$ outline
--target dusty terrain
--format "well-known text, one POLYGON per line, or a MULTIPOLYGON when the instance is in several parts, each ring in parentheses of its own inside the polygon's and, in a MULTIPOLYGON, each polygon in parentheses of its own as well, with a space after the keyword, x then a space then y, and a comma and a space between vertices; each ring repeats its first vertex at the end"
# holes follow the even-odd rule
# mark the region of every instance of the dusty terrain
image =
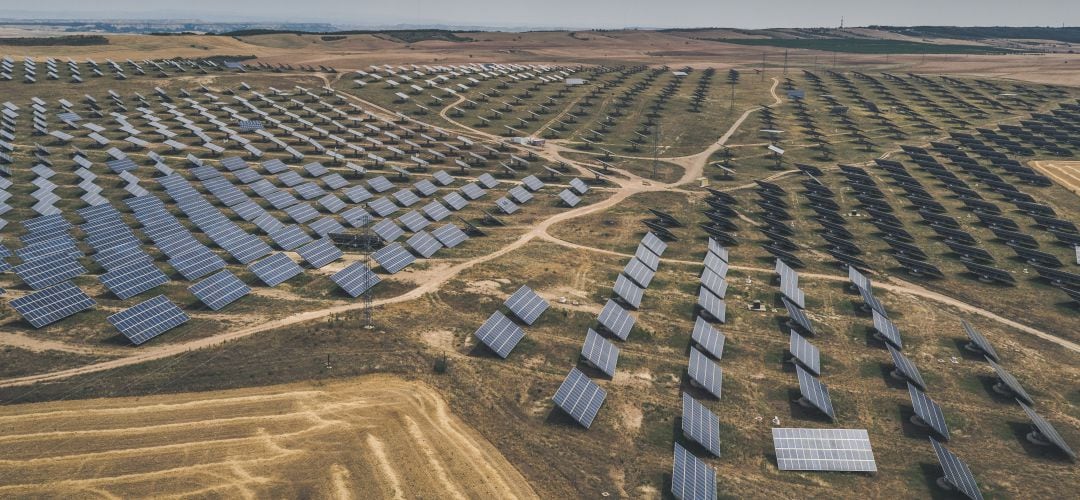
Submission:
POLYGON ((536 498, 525 479, 494 447, 451 412, 439 394, 426 385, 383 375, 358 378, 206 393, 186 393, 138 398, 115 398, 14 406, 0 408, 0 497, 237 497, 408 498, 536 498))

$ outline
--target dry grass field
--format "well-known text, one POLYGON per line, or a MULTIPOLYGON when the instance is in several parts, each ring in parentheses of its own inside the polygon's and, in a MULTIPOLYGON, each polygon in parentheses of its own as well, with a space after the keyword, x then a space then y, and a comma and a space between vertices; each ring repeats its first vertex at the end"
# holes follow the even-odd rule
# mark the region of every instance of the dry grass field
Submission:
POLYGON ((452 412, 432 387, 387 376, 369 376, 322 383, 303 383, 207 393, 185 393, 138 398, 96 399, 5 407, 0 412, 0 495, 7 497, 187 497, 432 498, 536 498, 536 494, 498 450, 452 412))
MULTIPOLYGON (((986 498, 1066 498, 1080 487, 1076 464, 1027 441, 1028 418, 1014 401, 997 393, 990 365, 965 349, 964 320, 984 334, 1067 442, 1080 446, 1080 324, 1077 305, 1035 273, 934 175, 912 163, 898 147, 950 140, 949 133, 1015 124, 1078 102, 1080 79, 1070 55, 865 55, 793 50, 788 73, 778 66, 784 50, 711 41, 704 38, 754 36, 719 30, 688 33, 627 30, 606 32, 460 33, 467 41, 406 41, 383 33, 326 41, 317 35, 197 36, 110 36, 110 45, 78 47, 0 47, 0 54, 106 59, 253 55, 258 63, 332 66, 338 71, 264 70, 89 78, 79 86, 62 81, 0 82, 1 98, 28 108, 34 96, 46 101, 52 122, 60 97, 74 101, 87 120, 112 126, 111 117, 91 118, 80 97, 116 91, 131 107, 123 114, 138 127, 149 127, 141 105, 172 121, 153 88, 193 97, 170 102, 210 130, 191 102, 230 122, 222 104, 283 88, 274 103, 319 106, 297 89, 331 88, 338 106, 355 105, 379 117, 362 123, 391 127, 393 122, 449 132, 435 147, 454 158, 462 137, 503 150, 467 170, 430 155, 431 169, 417 169, 406 154, 379 166, 359 153, 349 158, 369 169, 361 176, 298 140, 304 160, 267 150, 299 173, 308 161, 320 161, 355 185, 382 174, 400 188, 445 169, 455 182, 436 191, 440 197, 489 172, 501 183, 444 222, 475 224, 484 233, 392 274, 372 264, 382 281, 372 292, 374 328, 365 328, 365 302, 342 293, 329 276, 369 257, 348 248, 342 259, 272 287, 260 284, 248 267, 230 258, 226 268, 252 286, 252 293, 218 312, 206 308, 186 289, 191 283, 170 270, 171 283, 156 287, 192 320, 136 348, 104 320, 150 295, 120 300, 98 280, 105 268, 85 258, 89 271, 73 280, 98 306, 39 329, 31 327, 8 303, 34 291, 11 272, 0 278, 0 498, 160 497, 249 498, 670 498, 673 444, 685 445, 716 472, 721 498, 953 498, 934 484, 940 473, 924 429, 914 426, 906 386, 891 376, 892 361, 844 270, 830 256, 795 162, 817 166, 866 262, 875 293, 904 337, 904 353, 918 365, 953 434, 947 446, 970 465, 986 498), (789 334, 754 180, 767 180, 783 188, 790 218, 783 223, 801 260, 800 281, 838 419, 831 423, 795 403, 799 386, 792 364, 783 362, 789 334), (726 307, 723 397, 716 400, 690 385, 686 368, 703 258, 708 247, 705 191, 698 179, 734 197, 726 307), (681 220, 646 293, 611 379, 585 367, 581 344, 644 234, 653 208, 681 220), (496 78, 435 96, 426 88, 402 103, 395 94, 406 86, 352 82, 371 65, 475 63, 555 64, 588 82, 576 88, 496 78), (875 475, 779 471, 769 431, 776 426, 867 429, 879 468, 875 475), (1017 282, 1008 287, 981 282, 920 216, 908 195, 872 160, 883 156, 901 163, 1017 282), (836 164, 861 165, 942 279, 912 276, 897 262, 836 164), (479 345, 473 332, 523 284, 552 304, 505 360, 479 345), (581 428, 551 400, 570 367, 582 368, 608 395, 591 429, 581 428), (686 391, 718 416, 722 456, 712 457, 682 435, 681 395, 686 391), (503 216, 492 202, 530 173, 547 183, 520 211, 503 216), (806 89, 805 111, 832 143, 830 157, 816 151, 787 89, 806 89), (568 207, 556 196, 574 176, 591 182, 579 205, 568 207), (881 101, 887 93, 911 102, 909 110, 864 111, 857 98, 881 101), (543 146, 508 145, 505 124, 548 139, 543 146), (700 110, 690 111, 690 97, 708 67, 717 70, 700 110), (659 145, 632 143, 649 117, 661 126, 659 145), (595 133, 630 89, 641 89, 607 132, 595 133), (674 89, 665 105, 649 116, 649 106, 667 85, 674 89), (908 73, 954 77, 959 83, 929 84, 908 73), (458 113, 454 108, 497 91, 490 103, 458 113), (849 139, 849 125, 874 139, 866 148, 849 139), (993 106, 994 95, 1008 91, 1027 99, 993 106), (787 150, 779 167, 764 147, 772 142, 787 150), (511 154, 529 158, 526 165, 502 167, 511 154), (885 121, 905 129, 903 138, 885 133, 885 121), (852 110, 842 117, 829 111, 834 100, 852 110), (731 67, 743 75, 736 85, 724 81, 731 67), (880 79, 880 88, 856 77, 855 71, 880 79), (772 126, 762 121, 763 105, 776 115, 772 126), (413 170, 399 180, 389 165, 413 170), (722 176, 718 162, 727 162, 736 173, 722 176), (817 88, 803 69, 823 78, 817 88), (555 119, 578 118, 556 130, 555 119), (540 119, 529 114, 552 102, 540 119), (764 52, 768 71, 757 75, 764 52), (579 105, 592 92, 595 104, 579 105)), ((1065 220, 1080 222, 1080 163, 1035 147, 1030 155, 1011 155, 1056 181, 1052 186, 1016 185, 1065 220)), ((32 216, 33 143, 41 141, 20 117, 3 239, 12 244, 26 232, 17 221, 32 216)), ((1078 272, 1072 251, 971 172, 943 159, 944 168, 1013 220, 1068 272, 1078 272)), ((152 146, 229 220, 265 240, 259 228, 214 196, 185 161, 202 143, 182 134, 192 148, 182 153, 152 146)), ((73 144, 88 151, 103 190, 129 226, 146 233, 120 200, 127 196, 119 176, 100 165, 109 157, 80 132, 73 144)), ((83 207, 68 146, 49 142, 65 214, 83 207)), ((162 188, 144 150, 127 149, 143 165, 133 172, 202 242, 212 241, 162 188)), ((1016 181, 989 160, 972 153, 977 164, 1016 181)), ((282 210, 258 200, 272 215, 290 222, 282 210)), ((166 258, 155 246, 151 257, 166 270, 166 258)), ((105 133, 117 144, 127 135, 111 129, 105 133)))

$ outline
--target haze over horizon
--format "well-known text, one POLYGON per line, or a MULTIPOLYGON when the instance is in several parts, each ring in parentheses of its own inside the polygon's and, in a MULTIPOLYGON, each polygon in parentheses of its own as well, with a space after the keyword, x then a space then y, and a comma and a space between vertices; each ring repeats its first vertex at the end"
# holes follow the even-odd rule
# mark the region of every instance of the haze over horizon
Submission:
POLYGON ((144 20, 193 19, 210 22, 326 23, 342 26, 460 26, 502 28, 545 28, 606 29, 630 27, 657 28, 722 27, 755 29, 759 28, 838 27, 842 17, 847 27, 878 25, 1037 26, 1080 25, 1080 2, 1064 3, 1058 1, 1034 0, 1022 3, 1002 0, 941 2, 920 0, 885 5, 857 0, 822 0, 818 2, 775 0, 767 10, 757 3, 698 0, 670 0, 663 2, 647 0, 550 0, 541 3, 506 0, 458 0, 451 2, 436 0, 373 1, 367 0, 308 0, 302 3, 278 0, 191 0, 181 3, 152 0, 112 0, 96 2, 91 10, 85 1, 67 0, 38 0, 29 8, 0 8, 0 18, 144 20))

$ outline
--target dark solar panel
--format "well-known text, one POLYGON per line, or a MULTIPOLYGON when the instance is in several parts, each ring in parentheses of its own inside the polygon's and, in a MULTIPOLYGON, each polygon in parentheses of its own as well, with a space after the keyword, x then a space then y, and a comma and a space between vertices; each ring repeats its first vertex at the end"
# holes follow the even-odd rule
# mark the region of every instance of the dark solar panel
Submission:
POLYGON ((437 201, 431 201, 422 208, 422 210, 427 217, 433 221, 441 221, 450 216, 451 214, 449 210, 444 205, 437 201))
POLYGON ((695 344, 707 353, 718 360, 722 358, 724 345, 726 339, 725 335, 711 325, 699 316, 696 319, 692 335, 692 339, 695 344))
POLYGON ((501 197, 495 201, 496 206, 505 214, 509 215, 514 213, 520 209, 517 204, 505 197, 501 197))
POLYGON ((368 207, 380 217, 386 217, 399 210, 399 207, 388 199, 383 197, 381 197, 368 201, 368 207))
POLYGON ((1068 444, 1051 424, 1026 404, 1017 401, 1030 419, 1034 427, 1034 439, 1029 438, 1029 440, 1048 443, 1067 455, 1073 460, 1076 460, 1077 456, 1075 452, 1070 448, 1068 444))
POLYGON ((402 224, 411 232, 417 232, 422 230, 428 226, 431 222, 425 218, 417 211, 413 210, 405 214, 398 218, 398 222, 402 224))
POLYGON ((1016 396, 1016 398, 1028 404, 1034 404, 1033 400, 1016 378, 997 363, 987 358, 988 363, 991 365, 1004 388, 1016 396))
POLYGON ((697 305, 712 318, 722 323, 726 322, 726 302, 722 299, 714 294, 704 287, 699 287, 698 300, 697 305))
POLYGON ((35 290, 41 290, 88 272, 75 257, 69 253, 54 253, 14 266, 13 271, 29 286, 35 290))
POLYGON ((999 361, 1000 360, 997 353, 989 342, 984 336, 965 321, 962 320, 962 326, 970 340, 973 348, 995 361, 999 361))
POLYGON ((388 243, 396 240, 404 234, 404 231, 390 219, 383 219, 371 227, 372 231, 384 241, 388 243))
POLYGON ((420 231, 415 234, 406 240, 406 244, 422 257, 427 258, 431 258, 443 246, 440 242, 425 231, 420 231))
POLYGON ((876 311, 872 311, 875 330, 878 336, 887 343, 899 349, 902 349, 902 341, 900 333, 897 327, 887 318, 876 311))
POLYGON ((925 390, 926 386, 916 365, 901 353, 901 352, 890 345, 886 345, 896 368, 896 373, 909 381, 921 389, 925 390))
POLYGON ((432 235, 447 248, 451 248, 455 247, 469 238, 462 230, 453 224, 446 224, 431 231, 432 235))
POLYGON ((717 398, 721 398, 722 388, 722 370, 718 365, 694 347, 691 347, 688 369, 688 374, 694 387, 701 387, 717 398))

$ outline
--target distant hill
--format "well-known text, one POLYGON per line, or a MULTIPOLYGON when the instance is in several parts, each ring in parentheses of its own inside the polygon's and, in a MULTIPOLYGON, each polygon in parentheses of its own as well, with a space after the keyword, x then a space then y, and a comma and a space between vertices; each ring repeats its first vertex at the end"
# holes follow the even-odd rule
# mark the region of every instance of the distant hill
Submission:
POLYGON ((1063 27, 1059 28, 1045 27, 965 27, 931 26, 895 27, 887 26, 870 26, 870 28, 910 36, 932 38, 946 38, 970 40, 1003 39, 1026 39, 1051 40, 1069 43, 1080 43, 1080 27, 1063 27))

